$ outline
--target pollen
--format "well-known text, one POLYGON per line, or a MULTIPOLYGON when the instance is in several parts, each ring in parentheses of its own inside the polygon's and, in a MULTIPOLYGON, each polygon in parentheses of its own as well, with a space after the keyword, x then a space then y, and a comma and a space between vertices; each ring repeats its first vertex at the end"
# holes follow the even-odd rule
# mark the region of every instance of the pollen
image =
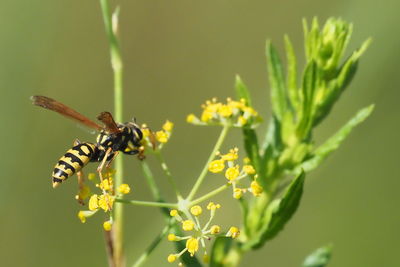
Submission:
POLYGON ((210 163, 208 169, 209 171, 213 173, 217 173, 222 172, 225 167, 225 165, 224 160, 215 160, 211 162, 210 163))
POLYGON ((88 206, 89 210, 93 211, 98 209, 99 205, 98 204, 98 196, 99 195, 95 194, 90 197, 88 206))
POLYGON ((112 222, 110 221, 106 221, 103 223, 103 227, 105 231, 111 231, 112 227, 112 222))
POLYGON ((259 185, 257 181, 252 181, 250 186, 251 188, 251 192, 252 192, 254 196, 260 196, 263 191, 263 188, 259 185))
POLYGON ((161 143, 167 143, 168 139, 168 134, 164 131, 157 131, 156 133, 156 137, 157 141, 159 141, 161 143))
POLYGON ((167 120, 162 127, 163 130, 167 132, 171 132, 174 126, 174 124, 168 120, 167 120))
POLYGON ((256 172, 253 166, 251 165, 245 165, 244 164, 243 169, 246 174, 250 174, 251 175, 256 173, 256 172))
POLYGON ((201 215, 202 211, 202 208, 198 205, 194 205, 196 206, 191 207, 190 211, 194 216, 198 216, 201 215))
POLYGON ((167 261, 170 263, 174 263, 172 262, 176 261, 177 257, 175 254, 170 254, 169 256, 168 254, 167 261))
POLYGON ((188 239, 186 243, 186 247, 191 256, 194 256, 195 252, 197 252, 199 248, 199 244, 198 239, 192 237, 188 239))
POLYGON ((226 178, 231 181, 235 180, 239 175, 240 174, 239 170, 239 166, 237 165, 233 167, 230 167, 226 170, 225 175, 226 178))
POLYGON ((219 228, 221 227, 217 225, 213 225, 210 229, 210 233, 212 234, 216 234, 220 233, 221 228, 219 228))
POLYGON ((128 194, 130 191, 131 190, 128 184, 122 184, 118 187, 118 191, 123 194, 128 194))
POLYGON ((182 222, 182 229, 185 231, 192 231, 194 229, 195 223, 191 220, 186 220, 182 222))

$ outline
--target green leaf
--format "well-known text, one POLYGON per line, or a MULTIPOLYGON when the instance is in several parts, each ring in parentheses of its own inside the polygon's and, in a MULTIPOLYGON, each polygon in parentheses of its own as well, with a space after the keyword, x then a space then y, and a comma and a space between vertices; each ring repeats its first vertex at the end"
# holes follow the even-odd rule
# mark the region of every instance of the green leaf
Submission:
POLYGON ((248 106, 252 106, 252 104, 250 94, 247 87, 243 82, 239 75, 236 75, 235 85, 236 93, 238 99, 245 99, 248 106))
POLYGON ((291 183, 286 190, 282 198, 274 200, 268 207, 266 213, 264 217, 264 221, 263 226, 260 230, 258 235, 254 238, 245 243, 243 247, 244 250, 251 248, 259 248, 263 246, 267 241, 273 238, 283 229, 285 225, 291 218, 297 209, 299 205, 303 190, 304 181, 305 177, 305 173, 301 172, 291 183))
POLYGON ((236 266, 240 256, 239 251, 232 238, 228 237, 221 236, 216 238, 212 248, 210 260, 210 267, 231 267, 236 266))
POLYGON ((288 36, 286 34, 284 38, 285 43, 287 63, 287 85, 289 97, 291 104, 294 108, 296 110, 297 110, 299 103, 299 90, 297 84, 297 62, 293 47, 291 42, 288 36))
POLYGON ((300 140, 307 138, 310 131, 312 125, 314 97, 318 82, 317 70, 317 65, 314 61, 310 61, 307 65, 305 71, 303 75, 303 83, 301 92, 302 100, 302 104, 301 102, 302 108, 299 117, 300 122, 299 123, 297 131, 297 134, 300 140))
POLYGON ((332 247, 331 245, 327 245, 317 249, 308 256, 307 257, 304 261, 302 265, 302 267, 324 267, 329 263, 331 256, 332 251, 332 247))
POLYGON ((267 41, 266 47, 267 63, 268 67, 269 81, 271 89, 271 94, 272 108, 274 113, 278 119, 278 120, 282 120, 283 115, 287 108, 287 94, 284 77, 282 64, 278 54, 276 50, 272 45, 270 41, 267 41))
POLYGON ((304 162, 296 168, 296 172, 303 170, 308 172, 314 169, 320 165, 326 157, 330 155, 334 151, 335 151, 351 132, 354 128, 365 120, 372 112, 374 108, 374 105, 371 105, 362 109, 351 119, 336 133, 326 141, 326 142, 316 149, 312 158, 304 162))

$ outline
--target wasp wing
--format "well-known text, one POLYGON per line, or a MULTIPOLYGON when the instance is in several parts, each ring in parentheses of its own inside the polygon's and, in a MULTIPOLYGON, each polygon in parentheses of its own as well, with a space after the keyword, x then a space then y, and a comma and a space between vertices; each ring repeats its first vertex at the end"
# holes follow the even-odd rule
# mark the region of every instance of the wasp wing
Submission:
POLYGON ((120 131, 120 130, 114 120, 113 117, 110 112, 102 112, 98 115, 97 119, 101 121, 105 126, 106 127, 106 131, 112 134, 119 133, 120 131))
POLYGON ((103 128, 98 124, 96 123, 69 107, 51 98, 44 96, 32 96, 31 99, 34 105, 42 107, 56 112, 66 117, 77 121, 89 127, 97 130, 101 130, 103 128))

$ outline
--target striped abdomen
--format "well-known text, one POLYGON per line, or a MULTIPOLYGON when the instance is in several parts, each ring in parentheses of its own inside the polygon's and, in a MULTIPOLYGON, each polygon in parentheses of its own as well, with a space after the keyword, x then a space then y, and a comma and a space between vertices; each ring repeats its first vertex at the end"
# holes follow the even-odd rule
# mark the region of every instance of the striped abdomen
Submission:
POLYGON ((57 186, 65 180, 81 169, 91 160, 94 155, 97 148, 94 144, 88 143, 80 143, 67 151, 63 157, 61 157, 55 167, 52 175, 53 187, 57 186))

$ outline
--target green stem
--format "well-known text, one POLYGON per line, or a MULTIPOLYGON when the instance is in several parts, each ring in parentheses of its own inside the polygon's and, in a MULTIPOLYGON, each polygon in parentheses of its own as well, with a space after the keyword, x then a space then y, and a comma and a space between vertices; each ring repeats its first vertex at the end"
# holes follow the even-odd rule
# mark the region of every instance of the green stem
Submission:
POLYGON ((152 173, 149 166, 145 160, 142 160, 141 163, 142 171, 150 189, 153 197, 157 202, 164 202, 163 197, 162 199, 161 193, 155 181, 152 173))
POLYGON ((167 234, 171 227, 171 225, 169 224, 167 225, 166 225, 158 236, 157 236, 146 250, 138 259, 132 266, 133 267, 139 267, 146 261, 149 256, 164 238, 167 234))
MULTIPOLYGON (((110 6, 108 0, 100 0, 100 2, 105 28, 106 33, 109 40, 111 60, 111 64, 114 75, 114 112, 115 120, 119 122, 123 121, 123 67, 119 43, 115 31, 117 27, 117 22, 116 20, 113 26, 113 19, 110 10, 110 6)), ((123 266, 123 206, 117 203, 114 208, 113 240, 114 258, 115 267, 123 266)), ((123 182, 123 161, 122 157, 117 157, 115 161, 115 167, 117 171, 115 177, 115 186, 118 188, 123 182)))
POLYGON ((162 168, 164 172, 167 177, 168 181, 174 190, 178 200, 182 198, 182 197, 176 184, 175 180, 172 175, 168 167, 162 154, 161 155, 161 151, 158 150, 155 154, 160 163, 162 168))
POLYGON ((153 207, 168 208, 175 209, 179 206, 175 203, 156 202, 147 201, 131 200, 122 199, 120 198, 116 198, 115 201, 121 203, 135 205, 142 206, 153 207))
POLYGON ((219 187, 216 189, 208 193, 203 196, 196 199, 190 202, 189 206, 192 206, 200 203, 214 196, 230 187, 231 185, 232 184, 228 183, 224 185, 219 187))
POLYGON ((208 167, 210 163, 214 158, 216 154, 216 153, 220 148, 224 140, 225 139, 230 128, 230 125, 225 125, 222 130, 216 143, 204 167, 196 181, 196 182, 188 196, 186 199, 190 201, 194 196, 198 190, 206 175, 208 171, 208 167))

